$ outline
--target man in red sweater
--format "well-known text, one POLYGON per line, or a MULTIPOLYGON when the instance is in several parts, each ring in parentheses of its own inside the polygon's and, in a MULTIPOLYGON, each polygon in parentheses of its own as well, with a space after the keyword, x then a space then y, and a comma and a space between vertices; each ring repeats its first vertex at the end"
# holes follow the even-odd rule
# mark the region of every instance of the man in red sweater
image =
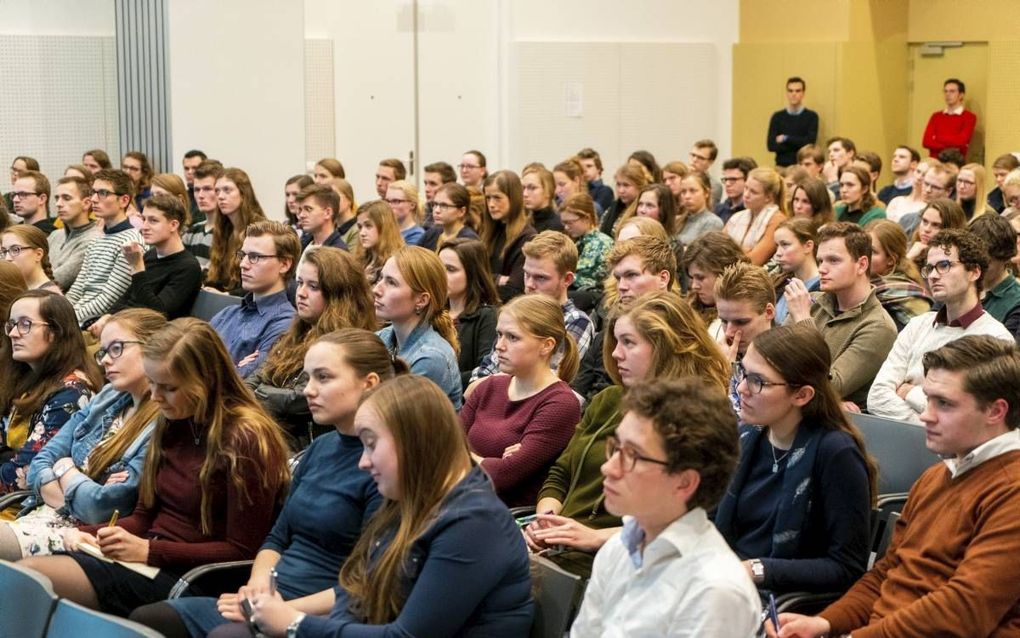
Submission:
POLYGON ((966 157, 970 141, 976 126, 976 115, 964 109, 965 85, 960 79, 952 78, 945 81, 943 90, 946 108, 931 115, 923 137, 923 147, 929 150, 931 157, 937 158, 940 152, 949 148, 956 148, 966 157))
MULTIPOLYGON (((948 636, 965 638, 1020 636, 1020 581, 1015 570, 1020 548, 1020 408, 1020 352, 1014 344, 993 337, 972 335, 960 338, 924 355, 926 408, 920 417, 925 426, 927 447, 946 460, 929 468, 912 487, 887 552, 846 594, 815 617, 781 614, 779 638, 810 638, 851 635, 855 638, 948 636)), ((777 636, 768 622, 769 636, 777 636)))

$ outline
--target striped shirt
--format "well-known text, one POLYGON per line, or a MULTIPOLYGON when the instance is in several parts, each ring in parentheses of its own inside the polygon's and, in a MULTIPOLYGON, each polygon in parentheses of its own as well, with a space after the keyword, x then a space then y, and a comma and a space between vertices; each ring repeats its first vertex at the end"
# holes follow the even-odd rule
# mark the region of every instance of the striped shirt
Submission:
POLYGON ((140 233, 126 220, 111 228, 105 228, 102 235, 91 242, 86 250, 79 275, 65 297, 74 305, 77 320, 81 322, 104 315, 129 288, 131 283, 131 270, 121 251, 122 246, 130 242, 144 243, 140 233))
POLYGON ((207 272, 209 265, 209 260, 213 238, 213 226, 210 219, 209 221, 203 220, 203 221, 192 224, 182 237, 183 244, 187 250, 197 258, 203 273, 207 272))

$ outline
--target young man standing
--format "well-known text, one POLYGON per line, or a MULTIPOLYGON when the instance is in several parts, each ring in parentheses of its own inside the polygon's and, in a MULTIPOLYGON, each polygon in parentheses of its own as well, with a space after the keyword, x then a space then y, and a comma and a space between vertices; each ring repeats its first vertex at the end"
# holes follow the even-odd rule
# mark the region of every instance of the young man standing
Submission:
POLYGON ((125 244, 142 242, 142 237, 127 218, 127 210, 133 204, 134 184, 130 176, 120 170, 104 169, 94 175, 92 190, 92 209, 96 217, 103 225, 103 235, 92 241, 87 247, 79 275, 65 296, 73 304, 78 321, 84 325, 106 313, 129 288, 132 280, 128 263, 122 255, 122 248, 125 244))
POLYGON ((51 191, 49 180, 41 172, 30 170, 21 172, 15 181, 11 193, 14 213, 22 218, 24 224, 34 225, 48 235, 54 230, 54 222, 49 217, 49 202, 51 191))
POLYGON ((407 174, 406 169, 401 160, 393 158, 380 160, 375 176, 375 185, 377 193, 380 199, 385 199, 389 185, 394 182, 405 179, 407 174))
POLYGON ((208 269, 213 233, 213 227, 218 208, 215 186, 216 181, 223 174, 223 168, 219 161, 212 160, 203 161, 195 170, 192 190, 195 198, 196 206, 205 219, 201 221, 193 222, 183 236, 184 247, 195 256, 204 272, 208 269))
POLYGON ((196 223, 204 221, 205 217, 198 208, 194 192, 194 179, 195 171, 200 164, 207 159, 206 154, 200 150, 192 150, 186 152, 182 161, 182 166, 189 198, 191 223, 196 223))
POLYGON ((215 315, 210 323, 223 340, 242 377, 246 377, 257 369, 268 355, 271 348, 289 325, 296 311, 287 298, 286 283, 297 266, 300 248, 296 235, 287 225, 273 221, 258 221, 248 226, 240 253, 242 257, 240 266, 242 287, 246 293, 241 304, 226 308, 215 315))
MULTIPOLYGON (((587 314, 579 310, 568 297, 567 291, 574 278, 578 256, 575 244, 568 236, 557 231, 543 231, 524 245, 525 264, 524 268, 525 294, 540 294, 556 300, 563 310, 565 327, 576 343, 579 358, 583 358, 591 346, 595 331, 591 320, 587 314)), ((498 372, 498 357, 494 347, 470 376, 472 382, 498 372)))
MULTIPOLYGON (((719 346, 731 364, 741 361, 750 343, 760 334, 772 328, 776 313, 775 308, 776 299, 774 287, 766 269, 742 261, 727 268, 716 280, 714 290, 717 312, 723 328, 719 341, 719 346)), ((739 416, 740 400, 737 390, 739 379, 734 371, 729 384, 729 397, 735 411, 739 416)))
POLYGON ((299 192, 296 198, 299 207, 297 215, 298 224, 303 232, 301 239, 302 247, 302 255, 310 249, 319 246, 329 246, 347 250, 348 248, 336 227, 336 212, 339 208, 339 196, 331 187, 318 184, 312 184, 299 192))
POLYGON ((158 311, 170 319, 187 316, 202 285, 202 274, 197 259, 184 248, 179 230, 187 225, 187 212, 177 198, 161 192, 147 199, 143 207, 141 234, 149 250, 137 243, 125 243, 122 248, 123 255, 131 270, 131 284, 127 291, 106 314, 90 326, 89 330, 97 339, 112 315, 122 309, 142 307, 158 311))
POLYGON ((606 510, 625 519, 622 530, 605 543, 597 554, 581 608, 571 630, 571 636, 753 636, 760 625, 761 600, 744 567, 705 513, 715 507, 728 485, 738 457, 737 422, 723 393, 695 377, 673 380, 656 380, 630 388, 623 401, 624 415, 614 435, 607 438, 607 459, 601 467, 606 510))
POLYGON ((612 188, 604 183, 602 179, 603 165, 599 153, 593 149, 585 147, 576 154, 584 172, 584 177, 588 185, 588 191, 593 200, 601 206, 603 211, 607 210, 616 198, 612 188))
POLYGON ((816 236, 820 291, 812 297, 801 280, 793 279, 787 284, 785 293, 791 321, 812 321, 827 343, 832 357, 830 376, 833 386, 843 399, 853 404, 849 409, 865 405, 869 388, 881 365, 881 354, 889 351, 897 338, 896 325, 880 303, 870 282, 871 239, 865 231, 855 224, 835 221, 822 227, 816 236))
POLYGON ((50 233, 48 239, 53 278, 64 291, 68 291, 79 274, 87 247, 95 239, 102 235, 102 229, 97 221, 89 219, 92 207, 91 194, 92 188, 88 181, 78 176, 70 176, 59 179, 55 195, 57 216, 63 222, 63 228, 56 229, 50 233))
MULTIPOLYGON (((920 421, 925 427, 927 448, 946 460, 927 469, 913 486, 896 527, 889 550, 844 596, 813 617, 782 613, 779 617, 782 638, 819 638, 823 636, 1014 636, 1020 626, 1017 602, 1020 598, 1020 578, 1016 578, 1016 562, 1020 549, 1020 447, 1020 385, 1020 356, 1015 345, 987 336, 966 336, 923 355, 923 406, 920 421)), ((777 635, 769 624, 769 636, 777 635)))
POLYGON ((985 245, 967 230, 941 230, 930 241, 926 264, 921 273, 928 281, 932 297, 945 305, 939 310, 921 314, 911 320, 898 335, 869 392, 867 406, 871 414, 920 424, 920 415, 925 407, 925 395, 922 386, 924 375, 922 364, 923 356, 949 342, 968 335, 987 335, 1011 342, 1014 338, 1004 326, 984 310, 980 302, 983 274, 988 268, 988 255, 985 245))
POLYGON ((894 179, 893 183, 882 188, 878 193, 878 199, 887 205, 896 197, 909 195, 912 191, 913 185, 913 174, 920 160, 920 155, 916 150, 907 146, 898 146, 894 151, 890 164, 890 168, 894 179))
POLYGON ((722 183, 725 197, 715 208, 714 212, 725 224, 732 215, 744 209, 743 197, 746 180, 750 171, 758 166, 753 159, 745 157, 727 159, 723 164, 722 183))
POLYGON ((802 103, 806 88, 806 82, 800 77, 790 77, 786 83, 786 98, 788 103, 786 108, 776 112, 771 116, 767 136, 768 150, 776 154, 776 166, 786 167, 797 163, 797 151, 805 145, 814 144, 817 138, 819 121, 817 113, 805 107, 802 103))
MULTIPOLYGON (((615 243, 606 257, 607 267, 616 283, 617 291, 617 304, 628 304, 645 293, 670 290, 674 284, 677 267, 675 253, 665 241, 651 236, 639 236, 615 243)), ((613 383, 605 369, 603 351, 605 318, 610 310, 603 301, 593 314, 596 321, 596 333, 587 354, 582 358, 580 368, 572 384, 573 390, 588 400, 613 383)))
POLYGON ((952 148, 957 149, 966 158, 969 145, 976 126, 976 115, 964 108, 965 86, 961 79, 951 78, 944 82, 943 91, 946 108, 932 114, 925 129, 923 140, 923 147, 929 150, 931 157, 937 158, 942 151, 952 148))

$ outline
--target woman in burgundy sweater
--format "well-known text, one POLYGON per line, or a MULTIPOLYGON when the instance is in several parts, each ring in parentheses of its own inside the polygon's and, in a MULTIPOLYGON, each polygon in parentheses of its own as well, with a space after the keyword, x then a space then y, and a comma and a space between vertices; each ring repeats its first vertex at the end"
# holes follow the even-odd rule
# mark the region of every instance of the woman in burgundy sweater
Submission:
POLYGON ((178 577, 190 568, 206 563, 253 558, 272 525, 276 501, 288 481, 287 450, 279 429, 238 376, 225 347, 207 322, 185 317, 171 322, 140 346, 153 400, 162 410, 147 455, 136 510, 113 526, 92 525, 69 531, 65 537, 66 555, 26 559, 23 563, 52 579, 57 594, 94 609, 125 616, 138 606, 165 599, 178 577), (160 569, 152 578, 114 563, 104 561, 79 550, 85 544, 97 546, 107 558, 130 563, 141 563, 160 569))
POLYGON ((550 467, 569 442, 581 417, 580 403, 569 385, 579 365, 575 341, 566 331, 561 307, 551 298, 535 294, 515 298, 500 311, 497 324, 495 349, 498 355, 501 374, 485 378, 475 389, 465 403, 460 414, 475 459, 492 479, 498 496, 511 507, 533 503, 550 467))

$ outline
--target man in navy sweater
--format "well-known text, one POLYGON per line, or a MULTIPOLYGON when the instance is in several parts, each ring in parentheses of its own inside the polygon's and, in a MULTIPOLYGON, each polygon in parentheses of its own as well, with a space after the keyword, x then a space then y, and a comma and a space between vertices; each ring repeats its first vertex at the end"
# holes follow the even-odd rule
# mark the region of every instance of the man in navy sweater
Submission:
POLYGON ((768 150, 776 154, 776 166, 789 166, 797 163, 797 152, 802 146, 815 143, 818 131, 818 114, 802 105, 806 84, 801 77, 790 77, 786 84, 786 94, 788 105, 785 109, 775 112, 771 117, 767 137, 768 150))

